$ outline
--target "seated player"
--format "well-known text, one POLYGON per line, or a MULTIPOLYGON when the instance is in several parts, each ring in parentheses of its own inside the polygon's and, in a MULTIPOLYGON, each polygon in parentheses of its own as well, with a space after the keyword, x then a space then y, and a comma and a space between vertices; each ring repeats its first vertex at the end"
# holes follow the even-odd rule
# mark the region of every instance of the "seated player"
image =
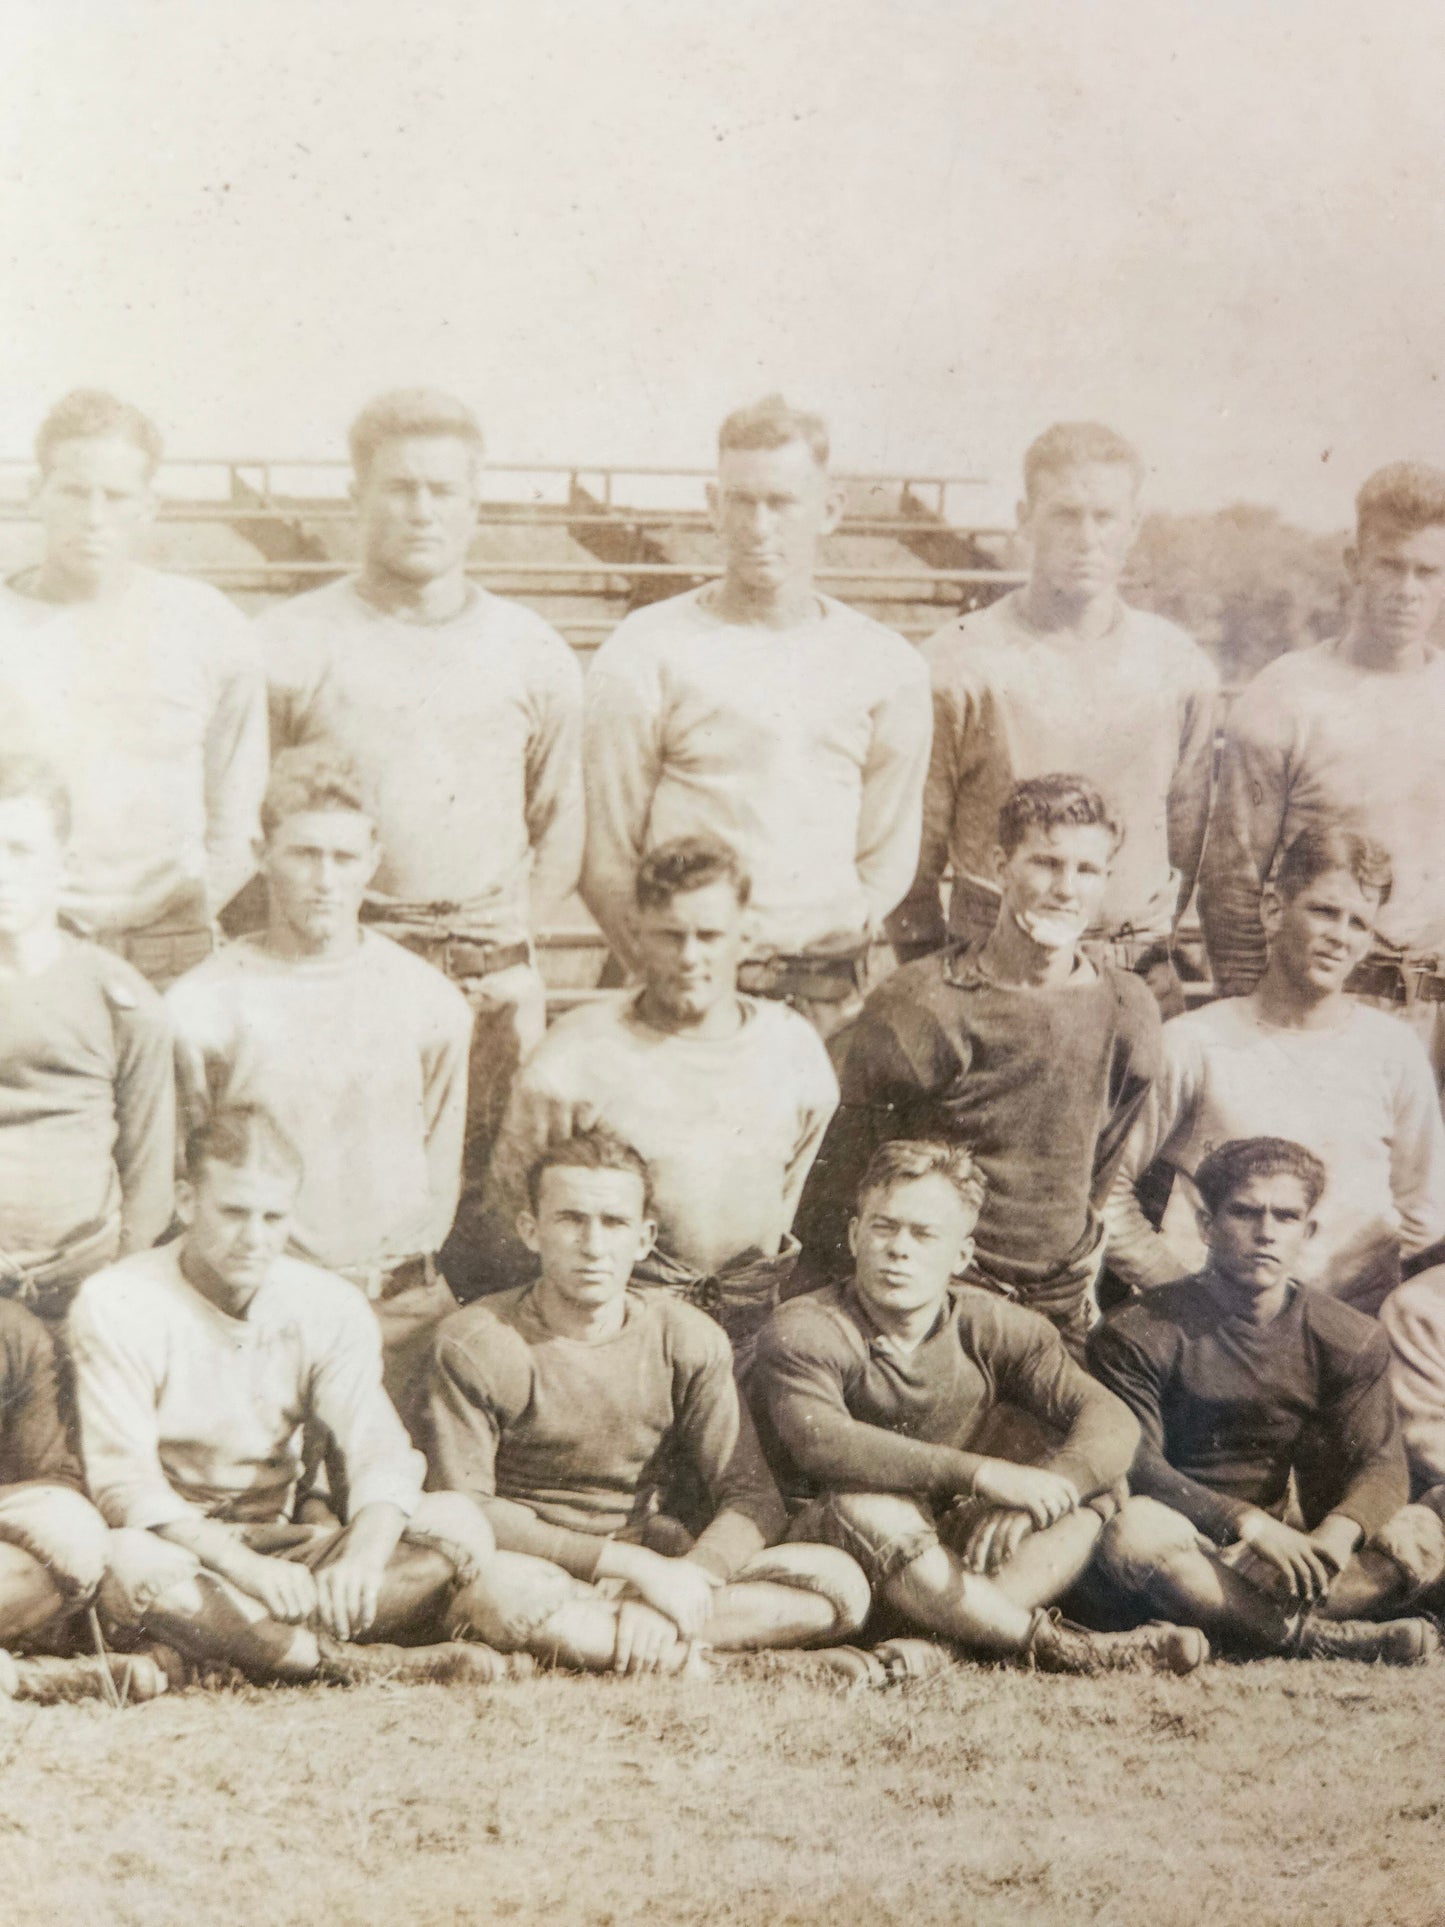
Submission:
MULTIPOLYGON (((77 1621, 96 1597, 106 1566, 110 1536, 103 1519, 84 1495, 79 1462, 68 1439, 58 1400, 54 1346, 46 1327, 19 1303, 0 1299, 0 1696, 41 1700, 108 1695, 100 1657, 76 1656, 77 1621)), ((172 1668, 168 1654, 140 1654, 115 1662, 114 1675, 128 1700, 148 1699, 166 1689, 172 1668)))
POLYGON ((878 1145, 896 1138, 936 1139, 968 1146, 986 1181, 969 1279, 1048 1316, 1078 1359, 1096 1311, 1093 1293, 1103 1254, 1102 1206, 1128 1134, 1157 1069, 1160 1023, 1155 1001, 1143 981, 1107 963, 1091 963, 1079 948, 1107 885, 1120 834, 1100 794, 1076 777, 1050 774, 1017 785, 1000 814, 995 866, 1001 900, 992 932, 982 944, 957 947, 903 967, 874 992, 853 1032, 842 1076, 842 1101, 806 1188, 798 1224, 811 1272, 826 1279, 846 1272, 845 1232, 863 1173, 878 1145))
POLYGON ((940 1142, 894 1141, 879 1149, 866 1171, 848 1236, 857 1267, 852 1280, 790 1301, 776 1313, 761 1339, 750 1387, 762 1442, 794 1510, 790 1536, 837 1545, 859 1560, 883 1614, 962 1646, 972 1656, 1011 1658, 1059 1672, 1189 1671, 1208 1657, 1207 1642, 1192 1630, 1160 1625, 1126 1635, 1093 1635, 1061 1623, 1047 1612, 1087 1567, 1138 1438, 1128 1410, 1077 1367, 1046 1320, 954 1280, 967 1268, 985 1180, 965 1148, 940 1142), (1039 1464, 1014 1463, 993 1440, 1021 1436, 1020 1416, 1051 1442, 1039 1464))
POLYGON ((255 1680, 494 1677, 504 1669, 497 1655, 453 1644, 420 1644, 440 1622, 460 1578, 491 1553, 485 1523, 461 1500, 422 1498, 423 1466, 383 1390, 377 1326, 354 1286, 283 1254, 301 1175, 299 1155, 267 1113, 253 1106, 218 1110, 188 1141, 180 1240, 127 1259, 86 1281, 68 1321, 87 1483, 114 1532, 100 1607, 118 1636, 161 1638, 192 1660, 230 1662, 255 1680), (292 1524, 303 1436, 309 1426, 327 1434, 341 1478, 332 1495, 346 1523, 292 1524))
POLYGON ((1389 1383, 1389 1348, 1383 1333, 1359 1312, 1294 1280, 1326 1181, 1322 1164, 1304 1147, 1276 1138, 1226 1142, 1195 1173, 1208 1256, 1202 1273, 1156 1289, 1110 1316, 1090 1335, 1089 1362, 1097 1377, 1132 1408, 1143 1434, 1130 1476, 1132 1496, 1105 1530, 1098 1567, 1107 1609, 1168 1614, 1238 1652, 1414 1663, 1439 1649, 1435 1628, 1426 1618, 1386 1618, 1435 1582, 1445 1568, 1445 1533, 1434 1511, 1410 1505, 1405 1455, 1389 1383), (1301 1524, 1288 1519, 1293 1479, 1301 1524))
POLYGON ((68 794, 53 769, 35 758, 0 754, 0 1209, 0 1295, 19 1297, 54 1325, 61 1321, 81 1280, 119 1255, 148 1246, 166 1230, 172 1216, 175 1131, 170 1035, 160 1000, 143 978, 122 959, 65 931, 58 923, 70 822, 68 794))
POLYGON ((173 987, 166 998, 177 1036, 176 1061, 184 1124, 194 1130, 218 1107, 253 1102, 269 1110, 300 1149, 304 1173, 291 1222, 292 1254, 358 1283, 374 1305, 382 1327, 389 1392, 410 1423, 412 1387, 429 1362, 431 1328, 457 1304, 433 1262, 450 1228, 460 1194, 471 1014, 464 996, 438 969, 358 921, 362 898, 381 857, 374 824, 354 769, 335 750, 318 744, 279 755, 263 802, 260 864, 268 901, 267 928, 224 948, 173 987))
POLYGON ((856 1630, 868 1608, 867 1586, 853 1560, 828 1546, 775 1545, 786 1525, 782 1504, 736 1390, 728 1341, 709 1317, 664 1292, 630 1289, 628 1278, 654 1236, 646 1166, 634 1150, 607 1132, 594 1129, 548 1146, 534 1163, 519 1231, 542 1263, 538 1281, 466 1307, 445 1323, 438 1337, 430 1410, 432 1483, 476 1500, 497 1538, 498 1555, 457 1598, 451 1622, 505 1653, 522 1652, 579 1669, 677 1672, 699 1666, 699 1642, 716 1651, 828 1645, 856 1630))
POLYGON ((1202 1266, 1192 1174, 1209 1149, 1234 1139, 1273 1134, 1303 1144, 1323 1160, 1328 1176, 1314 1235, 1299 1256, 1298 1282, 1317 1286, 1373 1315, 1399 1278, 1401 1258, 1415 1255, 1445 1233, 1445 1136, 1434 1079, 1424 1048, 1408 1028, 1349 994, 1346 982, 1371 945, 1379 910, 1389 899, 1392 869, 1384 848, 1346 829, 1312 829, 1292 842, 1260 909, 1270 951, 1266 973, 1248 995, 1213 1002, 1164 1026, 1162 1068, 1132 1132, 1107 1207, 1109 1269, 1136 1290, 1187 1276, 1202 1266), (1144 1214, 1136 1187, 1157 1159, 1177 1174, 1159 1232, 1144 1214))
POLYGON ((738 970, 747 946, 749 881, 732 849, 700 835, 661 844, 644 856, 637 875, 633 943, 644 987, 582 1008, 557 1021, 518 1075, 491 1172, 494 1201, 513 1220, 526 1205, 526 1172, 547 1143, 599 1122, 636 1148, 648 1166, 659 1227, 657 1244, 634 1266, 633 1281, 667 1287, 720 1318, 741 1369, 794 1266, 798 1247, 790 1231, 802 1185, 837 1101, 837 1083, 826 1051, 812 1025, 784 1005, 738 994, 738 970))
MULTIPOLYGON (((1391 1348, 1391 1383, 1400 1420, 1411 1477, 1412 1493, 1445 1518, 1445 1267, 1435 1266, 1399 1286, 1385 1301, 1378 1316, 1391 1348)), ((1437 1595, 1431 1602, 1438 1610, 1441 1600, 1437 1595)))

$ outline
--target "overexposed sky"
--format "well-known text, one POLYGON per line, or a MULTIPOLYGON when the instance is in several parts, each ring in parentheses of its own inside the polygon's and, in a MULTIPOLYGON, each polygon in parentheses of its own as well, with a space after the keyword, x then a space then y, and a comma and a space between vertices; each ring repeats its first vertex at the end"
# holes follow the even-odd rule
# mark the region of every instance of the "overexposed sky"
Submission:
POLYGON ((1430 0, 750 0, 5 0, 0 105, 0 454, 24 451, 47 401, 80 381, 116 386, 158 415, 177 454, 336 454, 349 416, 376 387, 425 379, 457 388, 479 409, 498 460, 701 464, 725 409, 773 386, 827 411, 843 466, 986 474, 994 513, 1012 502, 1022 445, 1055 416, 1102 416, 1139 440, 1162 507, 1264 501, 1318 527, 1342 524, 1364 471, 1398 455, 1445 456, 1445 23, 1430 0))

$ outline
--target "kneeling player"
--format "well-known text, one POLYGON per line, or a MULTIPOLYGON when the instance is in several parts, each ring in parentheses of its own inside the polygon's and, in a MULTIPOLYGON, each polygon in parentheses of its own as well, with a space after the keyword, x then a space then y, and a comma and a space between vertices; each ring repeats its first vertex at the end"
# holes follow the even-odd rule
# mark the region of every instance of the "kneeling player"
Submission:
POLYGON ((878 1149, 866 1171, 849 1233, 856 1277, 784 1304, 761 1336, 751 1387, 764 1445, 797 1506, 792 1533, 844 1547, 862 1564, 882 1612, 985 1656, 1016 1657, 1056 1672, 1188 1671, 1208 1657, 1207 1642, 1194 1630, 1159 1625, 1120 1635, 1092 1635, 1061 1623, 1047 1612, 1087 1567, 1138 1437, 1126 1407, 1083 1374, 1046 1320, 981 1289, 954 1284, 968 1264, 985 1183, 967 1150, 936 1141, 896 1140, 878 1149), (991 1455, 988 1439, 1007 1436, 1003 1401, 1016 1439, 1019 1412, 1059 1443, 1036 1465, 991 1455))
POLYGON ((774 1545, 786 1528, 784 1509, 736 1390, 728 1340, 708 1315, 662 1292, 628 1287, 633 1267, 649 1250, 655 1232, 646 1165, 630 1145, 599 1128, 553 1143, 533 1163, 518 1232, 541 1261, 538 1281, 469 1306, 443 1322, 438 1338, 429 1416, 433 1482, 475 1499, 492 1527, 500 1551, 455 1602, 452 1625, 497 1647, 596 1672, 703 1670, 702 1646, 718 1652, 828 1645, 856 1630, 868 1610, 868 1588, 854 1561, 830 1546, 774 1545))
POLYGON ((301 1176, 299 1155, 264 1109, 222 1107, 187 1141, 187 1181, 180 1189, 183 1237, 93 1275, 76 1300, 69 1322, 87 1480, 114 1532, 100 1607, 120 1636, 162 1638, 189 1658, 230 1662, 257 1680, 492 1677, 508 1670, 497 1655, 453 1644, 420 1645, 444 1616, 458 1581, 491 1553, 490 1536, 475 1509, 456 1499, 422 1498, 423 1467, 382 1387, 380 1338, 371 1310, 349 1282, 283 1255, 301 1176), (334 1498, 348 1523, 292 1523, 303 1435, 309 1426, 331 1440, 334 1498))
POLYGON ((1088 1343, 1091 1368, 1137 1415, 1143 1436, 1129 1481, 1135 1494, 1105 1530, 1098 1572, 1110 1609, 1166 1612, 1240 1652, 1416 1663, 1438 1650, 1438 1636, 1424 1617, 1375 1623, 1434 1583, 1445 1568, 1445 1534, 1433 1510, 1411 1505, 1404 1449, 1389 1384, 1390 1348, 1380 1327, 1356 1310, 1293 1281, 1325 1183, 1325 1168, 1313 1154, 1287 1139, 1257 1138, 1224 1143, 1194 1173, 1208 1258, 1200 1274, 1152 1290, 1096 1328, 1088 1343), (1286 1522, 1292 1474, 1302 1524, 1286 1522))

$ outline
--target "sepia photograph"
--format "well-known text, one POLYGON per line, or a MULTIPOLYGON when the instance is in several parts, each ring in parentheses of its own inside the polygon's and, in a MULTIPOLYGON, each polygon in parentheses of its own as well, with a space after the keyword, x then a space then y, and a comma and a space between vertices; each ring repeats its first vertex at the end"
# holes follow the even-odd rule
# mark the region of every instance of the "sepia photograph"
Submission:
POLYGON ((1429 0, 531 0, 7 0, 0 96, 0 1920, 22 1927, 1442 1927, 1445 1868, 1445 26, 1429 0))

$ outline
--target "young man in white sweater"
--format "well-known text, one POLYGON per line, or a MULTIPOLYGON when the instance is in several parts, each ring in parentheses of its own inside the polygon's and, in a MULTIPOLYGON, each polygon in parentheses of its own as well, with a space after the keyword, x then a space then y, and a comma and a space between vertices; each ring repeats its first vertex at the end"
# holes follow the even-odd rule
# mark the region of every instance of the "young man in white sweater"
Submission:
POLYGON ((251 874, 257 806, 266 780, 267 729, 263 673, 247 624, 225 596, 205 584, 141 566, 137 557, 157 505, 152 482, 163 452, 158 430, 137 408, 103 392, 80 389, 54 406, 37 435, 38 480, 33 503, 44 534, 43 560, 0 586, 0 699, 10 734, 57 765, 71 794, 74 817, 71 875, 64 908, 77 929, 121 953, 160 989, 212 949, 214 919, 251 874))
POLYGON ((1226 1141, 1268 1136, 1301 1143, 1322 1161, 1328 1173, 1315 1235, 1300 1255, 1300 1278, 1373 1315, 1400 1277, 1400 1266, 1445 1234, 1445 1133, 1432 1075, 1423 1047, 1407 1028, 1348 993, 1346 986, 1391 899, 1392 863, 1383 848, 1350 830, 1307 829, 1290 845, 1260 907, 1269 954, 1265 974, 1247 995, 1217 1001, 1164 1026, 1162 1064, 1131 1134, 1107 1206, 1109 1268, 1131 1288, 1148 1289, 1190 1275, 1204 1264, 1193 1175, 1204 1157, 1226 1141), (1136 1188, 1156 1159, 1176 1174, 1160 1231, 1152 1228, 1136 1188))
POLYGON ((374 1304, 386 1340, 388 1387, 408 1420, 415 1375, 424 1368, 427 1332, 456 1303, 433 1263, 455 1215, 460 1190, 471 1014, 463 994, 430 964, 358 920, 361 900, 382 856, 370 804, 351 765, 323 744, 280 754, 262 808, 261 870, 269 902, 267 928, 227 946, 172 988, 167 999, 176 1035, 177 1077, 185 1126, 194 1130, 220 1107, 242 1103, 264 1104, 298 1145, 305 1169, 291 1222, 291 1250, 301 1259, 351 1278, 374 1304))
POLYGON ((915 867, 930 728, 927 673, 913 648, 894 633, 814 589, 819 542, 840 520, 844 495, 828 478, 829 439, 823 422, 773 396, 730 415, 721 427, 713 513, 725 560, 722 580, 633 613, 600 650, 588 678, 584 746, 588 825, 582 892, 621 964, 634 972, 639 962, 632 935, 633 881, 647 848, 683 835, 710 834, 735 847, 753 882, 753 957, 743 975, 744 990, 789 998, 829 1036, 856 1014, 871 968, 882 966, 882 923, 906 889, 915 867))
POLYGON ((837 1103, 837 1083, 825 1048, 808 1022, 784 1005, 739 994, 738 976, 750 931, 750 881, 735 852, 712 837, 691 836, 655 846, 638 867, 630 932, 644 986, 574 1012, 554 1024, 517 1079, 491 1170, 491 1197, 499 1215, 513 1220, 526 1206, 526 1175, 544 1146, 600 1122, 636 1148, 648 1164, 658 1220, 658 1242, 633 1269, 635 1283, 669 1289, 717 1316, 733 1343, 740 1373, 745 1372, 756 1338, 793 1270, 799 1248, 791 1228, 802 1187, 837 1103))

